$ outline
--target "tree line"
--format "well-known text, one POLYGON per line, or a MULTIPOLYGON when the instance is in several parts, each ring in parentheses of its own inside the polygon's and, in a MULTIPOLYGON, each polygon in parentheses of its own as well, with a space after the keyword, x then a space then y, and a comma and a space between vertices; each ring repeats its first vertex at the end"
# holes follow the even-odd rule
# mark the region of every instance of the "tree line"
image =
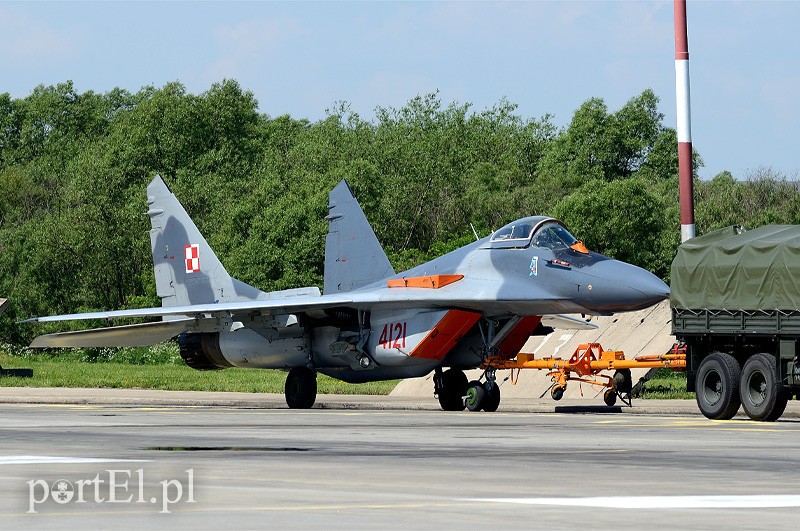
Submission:
MULTIPOLYGON (((679 240, 676 133, 664 125, 658 97, 649 89, 631 98, 622 108, 611 112, 601 98, 591 98, 578 107, 567 127, 556 128, 550 115, 528 119, 517 114, 516 105, 503 99, 489 109, 476 110, 468 103, 443 103, 438 93, 417 96, 401 108, 377 107, 374 119, 366 120, 339 102, 318 121, 260 114, 253 94, 228 79, 195 96, 177 82, 132 93, 118 88, 106 93, 77 92, 71 82, 37 88, 23 99, 0 93, 0 294, 14 301, 7 318, 0 322, 0 341, 26 342, 34 332, 12 321, 37 315, 158 305, 152 271, 144 189, 155 173, 162 174, 232 275, 263 290, 322 284, 328 190, 346 177, 395 268, 401 271, 473 240, 471 224, 481 236, 516 218, 536 214, 557 216, 593 250, 640 265, 666 278, 679 240)), ((740 179, 725 171, 709 181, 695 180, 697 233, 735 224, 800 223, 800 194, 794 183, 766 168, 740 179)), ((698 153, 694 153, 696 169, 703 163, 698 153)))

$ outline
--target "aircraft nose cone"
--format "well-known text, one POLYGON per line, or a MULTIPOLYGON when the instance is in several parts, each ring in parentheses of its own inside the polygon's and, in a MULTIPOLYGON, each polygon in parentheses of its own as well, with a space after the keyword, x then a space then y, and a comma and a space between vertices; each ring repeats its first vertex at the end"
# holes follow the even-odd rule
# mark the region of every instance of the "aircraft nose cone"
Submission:
POLYGON ((599 309, 610 311, 631 311, 646 308, 668 298, 670 291, 668 286, 659 278, 648 271, 628 263, 612 260, 596 263, 591 274, 603 280, 604 290, 593 299, 599 309))
POLYGON ((638 270, 633 277, 630 287, 631 287, 646 297, 654 298, 657 302, 668 298, 670 294, 670 290, 668 285, 655 275, 641 268, 635 268, 638 270))

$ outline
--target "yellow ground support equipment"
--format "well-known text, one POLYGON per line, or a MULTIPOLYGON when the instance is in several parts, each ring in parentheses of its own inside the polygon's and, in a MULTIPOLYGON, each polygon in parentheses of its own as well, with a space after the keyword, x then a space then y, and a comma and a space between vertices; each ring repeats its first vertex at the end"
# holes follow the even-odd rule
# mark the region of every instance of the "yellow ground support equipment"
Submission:
POLYGON ((569 359, 550 357, 536 359, 533 353, 520 353, 513 359, 507 359, 500 356, 491 356, 482 364, 482 369, 511 369, 513 382, 517 381, 514 377, 514 370, 520 371, 525 369, 548 370, 552 383, 549 389, 554 400, 561 400, 569 381, 577 381, 604 389, 603 394, 605 403, 610 406, 615 404, 617 395, 630 406, 630 396, 632 385, 630 369, 657 368, 667 368, 680 371, 686 368, 686 349, 677 343, 667 354, 639 356, 632 360, 625 359, 623 351, 605 351, 599 343, 580 344, 569 359), (603 371, 615 371, 612 376, 603 373, 603 371))

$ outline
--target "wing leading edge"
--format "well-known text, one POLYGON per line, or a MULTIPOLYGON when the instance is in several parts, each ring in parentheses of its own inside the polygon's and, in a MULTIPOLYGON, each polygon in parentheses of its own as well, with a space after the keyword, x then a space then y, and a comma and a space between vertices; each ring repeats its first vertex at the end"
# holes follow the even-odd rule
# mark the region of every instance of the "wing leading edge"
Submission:
POLYGON ((346 306, 354 301, 350 298, 337 296, 319 296, 315 297, 296 297, 296 298, 192 305, 95 312, 38 317, 27 319, 22 323, 37 322, 49 322, 77 320, 135 318, 175 316, 197 316, 223 314, 236 315, 242 315, 254 312, 267 312, 274 311, 288 313, 293 313, 346 306))

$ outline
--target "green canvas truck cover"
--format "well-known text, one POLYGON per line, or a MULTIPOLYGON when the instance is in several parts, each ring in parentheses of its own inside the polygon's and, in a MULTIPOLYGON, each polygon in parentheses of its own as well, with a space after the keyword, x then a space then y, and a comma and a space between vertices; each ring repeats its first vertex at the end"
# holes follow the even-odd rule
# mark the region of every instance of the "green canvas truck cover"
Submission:
POLYGON ((671 268, 671 306, 678 309, 747 311, 762 310, 800 310, 800 225, 769 225, 748 231, 739 226, 728 227, 681 243, 671 268))

